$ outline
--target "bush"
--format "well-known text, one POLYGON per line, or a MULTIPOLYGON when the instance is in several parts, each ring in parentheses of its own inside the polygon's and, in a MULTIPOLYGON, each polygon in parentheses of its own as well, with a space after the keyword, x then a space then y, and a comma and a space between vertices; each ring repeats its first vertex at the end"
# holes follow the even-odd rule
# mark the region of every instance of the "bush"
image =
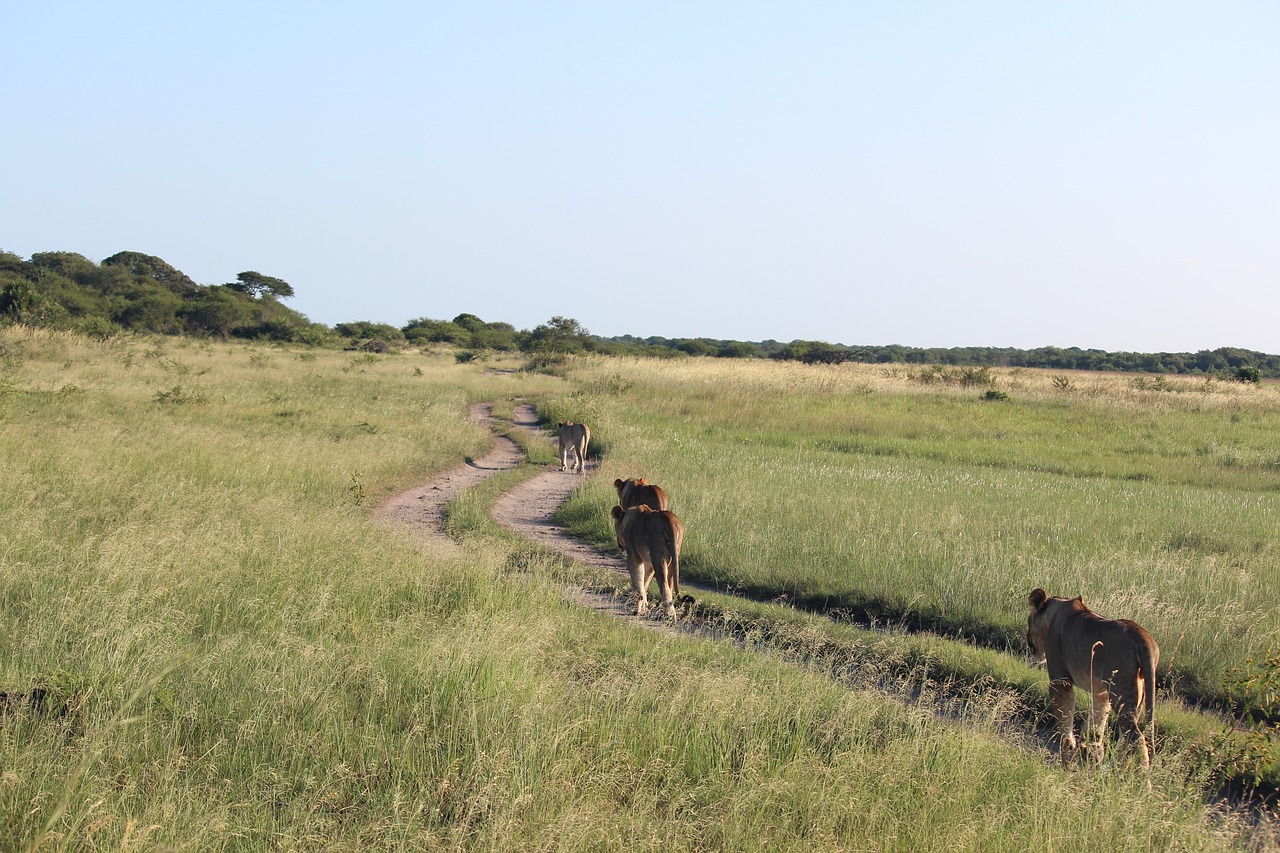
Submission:
POLYGON ((102 316, 88 316, 76 324, 76 331, 86 336, 101 340, 108 340, 121 334, 123 330, 119 325, 102 316))
POLYGON ((1010 398, 1006 392, 993 388, 986 391, 983 396, 982 399, 986 401, 1008 401, 1010 398))
POLYGON ((160 404, 174 405, 197 404, 203 404, 208 402, 209 398, 202 392, 185 389, 180 385, 176 385, 171 389, 157 392, 153 401, 160 404))
POLYGON ((1255 366, 1241 366, 1235 370, 1233 377, 1235 380, 1243 383, 1252 383, 1256 384, 1260 383, 1261 376, 1261 372, 1259 368, 1255 366))

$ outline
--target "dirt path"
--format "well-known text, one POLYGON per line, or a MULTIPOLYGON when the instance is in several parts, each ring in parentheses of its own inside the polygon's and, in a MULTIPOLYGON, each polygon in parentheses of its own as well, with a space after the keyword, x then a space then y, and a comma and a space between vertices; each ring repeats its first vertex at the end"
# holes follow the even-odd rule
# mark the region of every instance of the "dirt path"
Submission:
MULTIPOLYGON (((500 472, 516 467, 524 458, 524 453, 517 443, 505 436, 495 436, 495 446, 488 454, 477 460, 467 459, 465 463, 438 475, 428 482, 391 497, 373 511, 374 518, 388 522, 417 538, 447 542, 451 541, 445 533, 443 509, 445 505, 467 489, 500 472)), ((473 404, 469 411, 469 421, 487 426, 492 424, 489 404, 473 404)))
MULTIPOLYGON (((620 554, 607 554, 571 536, 550 520, 554 513, 584 482, 583 474, 561 471, 553 467, 519 485, 499 498, 490 513, 495 521, 508 530, 577 561, 625 574, 625 564, 620 554)), ((452 543, 444 528, 444 506, 464 491, 499 473, 517 467, 526 456, 518 444, 507 436, 495 435, 495 446, 488 454, 442 473, 430 481, 392 497, 374 510, 374 517, 387 522, 417 538, 440 543, 452 543)), ((600 612, 637 621, 655 629, 666 627, 659 621, 638 619, 624 598, 575 588, 566 588, 565 595, 573 601, 600 612)), ((514 411, 513 426, 533 436, 539 435, 536 413, 530 405, 520 405, 514 411)), ((494 423, 489 404, 477 403, 470 407, 469 418, 472 422, 492 427, 494 423)))
MULTIPOLYGON (((550 467, 502 495, 491 509, 491 517, 504 528, 578 562, 626 574, 625 562, 619 552, 606 553, 573 537, 550 520, 558 508, 585 482, 584 475, 550 467)), ((467 459, 465 463, 434 477, 431 481, 394 496, 375 509, 373 516, 425 542, 455 545, 445 531, 443 508, 459 494, 490 477, 518 466, 526 458, 523 449, 512 439, 495 433, 493 449, 480 459, 467 459)), ((693 634, 723 639, 747 646, 743 640, 699 619, 666 620, 658 617, 662 609, 654 607, 646 617, 635 617, 632 599, 568 586, 563 591, 565 598, 586 607, 658 632, 693 634)), ((870 689, 908 704, 923 704, 939 719, 955 723, 965 716, 963 708, 974 696, 948 698, 946 689, 926 701, 918 690, 889 675, 840 670, 827 673, 852 688, 870 689)), ((1010 740, 1044 752, 1057 751, 1053 732, 1009 715, 997 728, 1010 740)), ((522 404, 514 410, 513 425, 538 440, 547 440, 538 428, 534 407, 522 404)), ((755 651, 805 666, 813 665, 805 656, 766 646, 750 644, 755 651)), ((490 404, 478 403, 470 407, 469 420, 491 428, 495 426, 490 404)))
MULTIPOLYGON (((502 495, 491 510, 491 517, 505 529, 582 563, 627 575, 624 560, 619 552, 606 553, 569 535, 550 520, 556 511, 585 481, 583 475, 550 467, 502 495)), ((495 435, 495 446, 488 454, 438 475, 430 481, 393 497, 376 509, 374 515, 420 539, 434 543, 454 544, 445 532, 443 507, 461 492, 501 472, 516 467, 526 458, 520 446, 507 436, 495 435)), ((637 626, 668 634, 677 633, 724 639, 802 666, 816 666, 853 688, 871 689, 904 702, 920 702, 919 688, 891 675, 847 669, 809 660, 806 655, 747 641, 706 620, 684 618, 673 621, 661 617, 661 608, 652 608, 647 616, 635 616, 633 599, 567 585, 562 592, 565 598, 592 610, 631 622, 637 626)), ((513 425, 538 440, 548 440, 538 427, 536 414, 531 406, 521 405, 514 410, 513 425)), ((938 718, 955 721, 964 702, 941 696, 928 703, 938 718)), ((491 427, 495 425, 489 404, 474 404, 468 415, 473 422, 491 427)), ((1036 738, 1033 727, 1020 726, 1011 720, 1006 727, 1009 736, 1025 741, 1036 738)), ((1049 733, 1039 734, 1041 749, 1049 746, 1049 733)))

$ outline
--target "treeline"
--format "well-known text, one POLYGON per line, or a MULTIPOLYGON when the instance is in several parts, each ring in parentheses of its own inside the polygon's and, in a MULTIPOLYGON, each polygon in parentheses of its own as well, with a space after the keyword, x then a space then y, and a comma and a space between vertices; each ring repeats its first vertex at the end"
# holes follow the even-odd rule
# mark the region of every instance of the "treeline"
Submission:
POLYGON ((136 252, 120 252, 98 263, 73 252, 39 252, 26 261, 12 253, 0 252, 0 321, 77 330, 100 338, 127 331, 174 335, 196 334, 321 343, 332 337, 332 331, 279 302, 293 295, 293 288, 285 281, 253 271, 240 272, 236 281, 218 285, 200 285, 160 258, 136 252))
POLYGON ((1236 375, 1256 368, 1261 376, 1280 377, 1280 356, 1244 349, 1226 347, 1189 353, 1162 353, 1112 352, 1096 349, 1044 347, 1029 350, 990 347, 916 348, 897 345, 877 346, 845 346, 809 341, 796 341, 781 347, 772 356, 814 363, 862 362, 867 363, 1041 368, 1048 369, 1140 372, 1164 374, 1236 375))
POLYGON ((573 319, 557 317, 531 330, 517 330, 508 323, 486 322, 469 313, 448 321, 418 318, 401 327, 368 321, 341 323, 333 327, 314 322, 281 302, 295 294, 292 286, 284 280, 255 271, 242 271, 232 283, 201 285, 159 257, 131 251, 120 252, 97 263, 80 254, 63 251, 35 253, 28 259, 0 250, 0 322, 73 330, 100 338, 127 332, 230 337, 383 350, 402 344, 448 343, 465 349, 534 352, 570 352, 600 349, 599 342, 573 319))
POLYGON ((1027 367, 1069 370, 1118 371, 1179 374, 1228 375, 1238 379, 1256 369, 1260 376, 1280 378, 1280 356, 1236 348, 1221 348, 1190 353, 1154 353, 1114 352, 1092 349, 1045 347, 1029 350, 990 347, 918 348, 899 345, 867 346, 848 346, 817 341, 794 341, 786 344, 771 340, 756 343, 707 339, 668 339, 657 337, 641 339, 630 336, 599 339, 598 349, 607 353, 637 349, 653 354, 664 349, 667 353, 709 356, 770 358, 816 364, 860 363, 992 367, 1027 367))
POLYGON ((312 322, 280 301, 295 295, 291 284, 253 270, 239 273, 235 282, 202 286, 160 258, 136 252, 120 252, 98 263, 73 252, 39 252, 28 259, 0 250, 0 322, 70 329, 101 337, 128 331, 175 335, 186 334, 293 342, 387 351, 402 345, 450 344, 473 356, 486 350, 537 354, 587 352, 658 357, 770 358, 816 364, 859 363, 1033 368, 1232 376, 1236 378, 1280 377, 1280 356, 1230 347, 1189 353, 1110 352, 1094 349, 1045 347, 1029 350, 990 347, 918 348, 898 345, 849 346, 818 341, 759 341, 592 335, 574 319, 557 316, 531 330, 519 330, 509 323, 485 321, 468 312, 448 320, 417 318, 400 327, 372 321, 356 321, 329 326, 312 322))

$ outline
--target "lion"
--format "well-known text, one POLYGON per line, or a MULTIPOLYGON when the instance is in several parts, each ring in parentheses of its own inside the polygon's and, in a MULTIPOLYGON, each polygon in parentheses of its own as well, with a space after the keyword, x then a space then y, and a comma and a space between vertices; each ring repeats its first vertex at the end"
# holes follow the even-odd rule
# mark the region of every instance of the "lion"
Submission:
POLYGON ((643 615, 648 609, 647 588, 657 574, 662 604, 666 617, 675 618, 674 600, 679 594, 679 556, 684 534, 684 526, 677 516, 670 511, 654 510, 647 506, 626 508, 616 504, 612 511, 616 538, 619 547, 625 554, 632 585, 637 595, 636 615, 643 615))
POLYGON ((1058 725, 1062 760, 1065 764, 1076 752, 1074 685, 1092 694, 1093 704, 1088 729, 1097 741, 1091 746, 1096 761, 1101 762, 1107 716, 1114 705, 1126 739, 1136 743, 1143 768, 1150 767, 1150 753, 1143 730, 1152 731, 1154 718, 1155 674, 1160 651, 1152 636, 1134 621, 1104 619, 1085 606, 1081 598, 1050 597, 1039 587, 1028 595, 1029 608, 1027 642, 1037 660, 1045 664, 1050 680, 1050 700, 1058 725))
POLYGON ((655 510, 667 510, 669 506, 669 498, 663 489, 656 485, 647 483, 644 477, 624 480, 616 478, 614 485, 618 495, 620 505, 625 509, 644 505, 655 510))
POLYGON ((587 448, 590 440, 590 429, 584 424, 567 421, 558 423, 559 456, 561 461, 560 471, 568 470, 568 457, 571 450, 575 456, 574 471, 585 471, 585 461, 587 448))

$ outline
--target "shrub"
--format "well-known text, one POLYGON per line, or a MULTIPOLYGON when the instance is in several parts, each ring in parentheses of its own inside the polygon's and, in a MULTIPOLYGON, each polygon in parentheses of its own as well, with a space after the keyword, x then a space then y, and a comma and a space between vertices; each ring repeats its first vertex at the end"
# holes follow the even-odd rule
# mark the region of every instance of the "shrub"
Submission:
POLYGON ((981 399, 988 401, 1008 401, 1010 398, 1006 392, 993 388, 987 390, 981 399))
POLYGON ((1243 383, 1252 383, 1256 384, 1260 383, 1261 376, 1261 372, 1259 368, 1255 366, 1241 366, 1235 370, 1233 377, 1235 380, 1243 383))
POLYGON ((990 368, 984 367, 965 367, 961 369, 957 380, 960 385, 964 387, 987 386, 994 386, 995 378, 990 368))
POLYGON ((172 389, 159 391, 155 395, 154 402, 162 404, 180 405, 185 404, 202 404, 208 402, 208 396, 200 392, 185 389, 180 385, 175 385, 172 389))
POLYGON ((76 324, 76 330, 89 337, 101 340, 108 340, 117 336, 124 330, 117 324, 104 316, 87 316, 76 324))

